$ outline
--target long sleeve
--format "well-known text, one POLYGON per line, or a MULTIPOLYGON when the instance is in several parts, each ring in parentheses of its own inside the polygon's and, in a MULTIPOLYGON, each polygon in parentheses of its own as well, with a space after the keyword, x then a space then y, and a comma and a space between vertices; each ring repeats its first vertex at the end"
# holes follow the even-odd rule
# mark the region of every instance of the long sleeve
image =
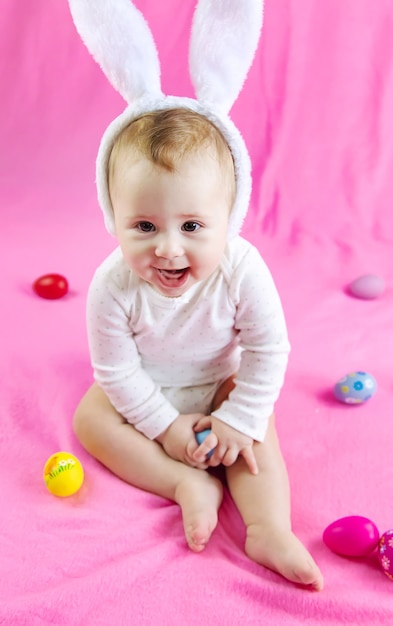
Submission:
POLYGON ((235 379, 236 385, 229 397, 213 415, 240 431, 262 442, 267 429, 268 419, 273 412, 275 403, 279 395, 284 379, 290 347, 288 340, 285 320, 280 299, 269 270, 255 248, 250 247, 240 264, 236 267, 232 276, 230 286, 231 297, 236 307, 236 316, 235 325, 238 332, 239 344, 242 350, 241 355, 240 366, 235 379))
POLYGON ((161 392, 159 387, 141 365, 141 359, 130 326, 128 292, 128 270, 119 262, 114 262, 118 254, 116 250, 97 271, 90 285, 87 301, 87 324, 90 353, 95 379, 105 392, 113 405, 120 414, 150 439, 154 439, 172 423, 179 413, 168 401, 161 392))

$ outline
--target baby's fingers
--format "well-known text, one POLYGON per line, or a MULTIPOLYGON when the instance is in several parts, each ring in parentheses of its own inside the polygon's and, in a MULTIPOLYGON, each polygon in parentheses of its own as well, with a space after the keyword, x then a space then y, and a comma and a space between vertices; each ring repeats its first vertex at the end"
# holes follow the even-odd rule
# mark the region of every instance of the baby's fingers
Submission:
POLYGON ((246 463, 251 474, 256 475, 260 472, 259 471, 258 467, 252 447, 245 447, 240 453, 246 463))
POLYGON ((200 432, 204 430, 212 428, 211 427, 211 417, 207 416, 202 416, 194 425, 194 430, 200 432))
POLYGON ((225 453, 223 457, 221 462, 225 467, 229 467, 233 465, 236 461, 238 459, 239 453, 237 448, 229 448, 225 453))
POLYGON ((186 448, 184 462, 192 467, 200 469, 207 469, 209 466, 207 462, 207 459, 203 459, 201 462, 197 462, 193 457, 193 456, 198 444, 196 442, 189 442, 186 448))
POLYGON ((202 442, 198 447, 193 454, 193 459, 198 462, 205 460, 206 456, 216 447, 218 443, 218 438, 212 431, 202 442))

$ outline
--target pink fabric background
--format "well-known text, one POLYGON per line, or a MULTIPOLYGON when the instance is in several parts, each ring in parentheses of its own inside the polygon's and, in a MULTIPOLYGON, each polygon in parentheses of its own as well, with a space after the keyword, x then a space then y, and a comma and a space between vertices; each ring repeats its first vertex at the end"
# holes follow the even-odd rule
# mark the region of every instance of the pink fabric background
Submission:
MULTIPOLYGON (((7 626, 146 625, 223 625, 372 624, 393 624, 393 584, 381 573, 374 555, 362 560, 340 558, 329 551, 320 540, 325 526, 342 515, 359 514, 372 518, 382 532, 393 527, 392 491, 392 456, 393 194, 393 9, 389 0, 267 0, 262 41, 244 90, 233 109, 233 117, 245 137, 254 163, 255 189, 243 234, 258 246, 275 276, 286 310, 292 350, 285 387, 277 405, 278 425, 292 483, 294 529, 318 559, 327 583, 321 595, 302 591, 248 560, 243 553, 244 528, 228 496, 224 500, 218 528, 204 554, 194 555, 185 547, 179 510, 174 504, 137 490, 118 480, 81 450, 71 431, 72 414, 79 399, 91 381, 84 321, 85 292, 95 266, 116 244, 106 233, 95 199, 94 158, 103 129, 125 106, 81 44, 71 21, 66 0, 2 0, 0 19, 0 190, 1 212, 0 447, 2 510, 0 517, 0 623, 7 626), (60 448, 76 453, 85 467, 86 479, 81 492, 70 499, 58 499, 48 494, 41 478, 44 461, 60 448), (332 400, 331 389, 338 378, 355 369, 368 370, 380 385, 376 396, 364 407, 345 407, 332 400), (352 299, 344 291, 349 281, 368 271, 383 275, 388 287, 383 299, 368 302, 352 299), (70 280, 70 294, 61 301, 45 301, 32 294, 31 285, 36 276, 52 271, 63 273, 70 280)), ((192 95, 186 60, 189 27, 194 6, 192 0, 138 0, 153 30, 162 60, 164 89, 171 94, 192 95)))

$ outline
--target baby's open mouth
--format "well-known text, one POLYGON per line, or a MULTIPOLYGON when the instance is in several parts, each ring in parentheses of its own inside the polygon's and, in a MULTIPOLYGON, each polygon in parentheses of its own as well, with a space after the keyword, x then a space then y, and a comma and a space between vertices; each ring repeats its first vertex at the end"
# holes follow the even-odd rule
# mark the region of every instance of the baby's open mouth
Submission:
POLYGON ((186 281, 188 277, 189 269, 188 267, 185 268, 172 270, 158 269, 157 267, 157 272, 161 283, 166 287, 172 288, 182 286, 186 281))
POLYGON ((182 268, 184 269, 168 270, 164 270, 160 269, 159 271, 165 274, 174 275, 182 273, 185 271, 186 271, 187 268, 182 268))
POLYGON ((183 276, 182 275, 189 269, 187 268, 181 268, 183 269, 170 270, 158 269, 159 273, 170 278, 183 276))

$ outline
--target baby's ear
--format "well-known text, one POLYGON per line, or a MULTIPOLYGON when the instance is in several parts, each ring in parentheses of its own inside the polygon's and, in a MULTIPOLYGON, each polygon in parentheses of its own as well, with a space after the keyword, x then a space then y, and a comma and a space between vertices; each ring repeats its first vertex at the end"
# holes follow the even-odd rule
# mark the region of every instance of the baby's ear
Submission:
POLYGON ((257 48, 262 26, 263 12, 263 0, 199 0, 194 17, 190 46, 190 72, 197 98, 206 107, 227 114, 236 100, 241 90, 254 57, 257 48))
POLYGON ((141 98, 151 97, 155 99, 162 96, 160 80, 160 66, 156 47, 149 27, 140 11, 128 0, 69 0, 70 9, 76 28, 84 43, 111 83, 129 104, 141 98))

